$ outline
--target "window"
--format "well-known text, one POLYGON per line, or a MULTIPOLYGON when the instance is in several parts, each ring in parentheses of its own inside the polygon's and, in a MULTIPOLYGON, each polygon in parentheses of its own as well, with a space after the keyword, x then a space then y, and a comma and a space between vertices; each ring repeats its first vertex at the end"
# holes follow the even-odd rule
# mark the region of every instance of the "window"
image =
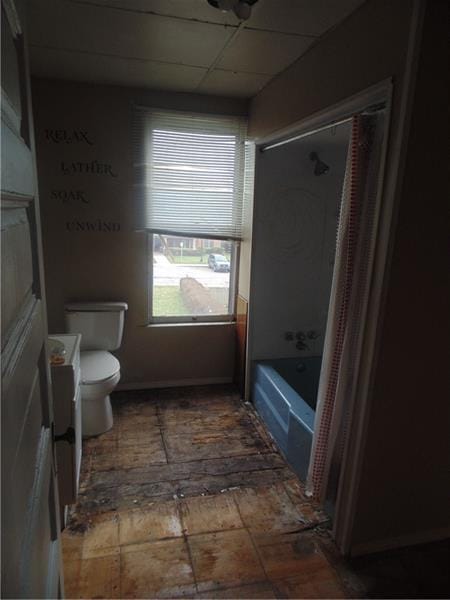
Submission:
POLYGON ((151 314, 154 320, 170 321, 189 320, 199 321, 206 320, 229 319, 234 311, 234 279, 236 256, 236 245, 227 241, 167 236, 160 234, 151 234, 152 256, 151 314), (214 246, 206 247, 211 242, 214 246))
POLYGON ((138 155, 136 161, 136 166, 140 174, 137 187, 141 206, 141 224, 149 233, 149 314, 152 322, 168 322, 229 320, 233 319, 239 246, 241 238, 245 155, 245 119, 235 117, 191 114, 144 109, 137 109, 136 126, 138 155))

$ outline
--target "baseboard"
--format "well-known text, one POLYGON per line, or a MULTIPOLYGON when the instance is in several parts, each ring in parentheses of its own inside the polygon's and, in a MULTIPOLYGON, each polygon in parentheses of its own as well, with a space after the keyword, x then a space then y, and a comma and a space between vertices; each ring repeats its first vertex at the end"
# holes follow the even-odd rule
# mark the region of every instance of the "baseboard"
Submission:
POLYGON ((437 529, 401 536, 357 544, 351 547, 350 555, 353 557, 395 549, 410 546, 441 541, 450 538, 450 527, 447 528, 437 529))
POLYGON ((202 385, 229 384, 233 382, 233 377, 218 377, 216 378, 207 378, 189 379, 142 382, 134 382, 126 383, 128 382, 119 383, 115 390, 119 391, 126 391, 177 387, 198 386, 202 385))

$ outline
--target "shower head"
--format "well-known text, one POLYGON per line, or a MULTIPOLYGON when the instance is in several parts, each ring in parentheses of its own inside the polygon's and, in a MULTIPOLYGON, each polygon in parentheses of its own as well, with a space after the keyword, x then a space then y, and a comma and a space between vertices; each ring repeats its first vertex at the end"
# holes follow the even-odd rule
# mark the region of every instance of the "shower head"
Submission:
POLYGON ((325 174, 329 172, 330 168, 327 164, 320 160, 318 154, 315 152, 311 152, 309 156, 310 160, 316 163, 314 167, 314 175, 319 176, 325 174))

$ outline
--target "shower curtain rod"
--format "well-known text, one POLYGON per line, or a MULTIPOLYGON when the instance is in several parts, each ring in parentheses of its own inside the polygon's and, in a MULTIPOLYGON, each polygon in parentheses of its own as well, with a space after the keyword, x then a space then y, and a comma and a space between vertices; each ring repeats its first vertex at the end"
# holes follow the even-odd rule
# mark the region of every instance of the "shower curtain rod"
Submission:
POLYGON ((384 110, 386 106, 385 102, 381 102, 373 105, 363 110, 337 120, 331 121, 324 125, 295 135, 260 147, 260 152, 264 152, 284 145, 315 134, 330 128, 341 125, 350 121, 355 114, 372 114, 384 110))
POLYGON ((276 148, 320 132, 332 127, 340 125, 350 121, 352 117, 347 117, 337 121, 333 121, 325 125, 306 132, 295 135, 289 138, 284 139, 261 147, 260 150, 262 152, 276 148))

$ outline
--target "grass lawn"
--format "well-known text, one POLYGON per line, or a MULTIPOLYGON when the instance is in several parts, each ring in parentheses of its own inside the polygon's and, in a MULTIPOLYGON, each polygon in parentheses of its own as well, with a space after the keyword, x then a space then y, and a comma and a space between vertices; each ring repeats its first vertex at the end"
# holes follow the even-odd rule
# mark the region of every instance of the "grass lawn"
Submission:
POLYGON ((202 261, 200 256, 192 256, 183 254, 183 256, 168 256, 169 261, 175 264, 207 264, 207 259, 208 255, 204 255, 202 261))
POLYGON ((154 286, 153 291, 153 316, 176 316, 187 315, 188 311, 184 305, 181 295, 180 288, 177 286, 154 286))
MULTIPOLYGON (((183 302, 179 286, 154 286, 153 291, 153 316, 189 316, 190 312, 186 307, 183 302)), ((221 305, 223 314, 226 314, 228 309, 228 288, 209 288, 209 292, 214 300, 221 305)))

